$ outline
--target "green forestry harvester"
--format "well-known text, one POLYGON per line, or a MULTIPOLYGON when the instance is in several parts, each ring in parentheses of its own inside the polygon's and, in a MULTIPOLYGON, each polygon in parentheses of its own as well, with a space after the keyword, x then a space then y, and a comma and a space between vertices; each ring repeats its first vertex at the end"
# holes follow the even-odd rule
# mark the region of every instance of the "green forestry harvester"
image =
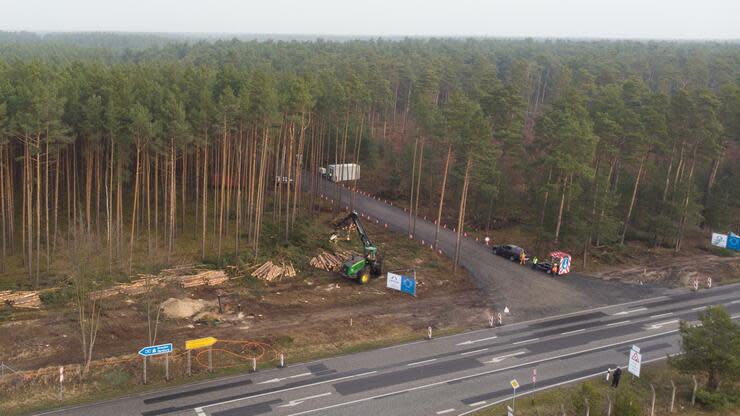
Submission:
POLYGON ((357 212, 353 211, 341 220, 335 223, 335 227, 340 228, 349 228, 354 226, 363 245, 363 255, 354 255, 344 262, 341 269, 341 274, 345 277, 356 280, 362 284, 368 283, 371 277, 377 277, 381 275, 383 263, 382 256, 378 253, 378 249, 373 245, 360 221, 357 212))

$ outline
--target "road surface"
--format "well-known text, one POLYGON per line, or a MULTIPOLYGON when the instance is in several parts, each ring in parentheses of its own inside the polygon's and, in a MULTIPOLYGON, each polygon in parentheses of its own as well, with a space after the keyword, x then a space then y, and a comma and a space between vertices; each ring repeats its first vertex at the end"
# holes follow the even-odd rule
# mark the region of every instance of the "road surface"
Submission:
POLYGON ((502 401, 511 400, 510 380, 517 379, 520 384, 517 396, 586 378, 604 377, 607 367, 626 366, 628 353, 632 345, 640 346, 644 362, 659 360, 679 351, 677 328, 680 320, 694 320, 699 311, 711 305, 724 305, 736 320, 740 317, 740 284, 693 292, 674 290, 662 296, 624 304, 608 306, 555 317, 518 323, 301 364, 178 387, 172 389, 47 413, 57 416, 68 415, 200 416, 313 415, 463 415, 502 401), (532 371, 537 368, 537 386, 531 384, 532 371))
MULTIPOLYGON (((607 281, 574 273, 561 277, 552 277, 544 273, 535 271, 493 254, 491 248, 469 238, 462 238, 460 263, 468 271, 484 297, 497 310, 510 309, 514 321, 528 320, 659 295, 663 289, 655 286, 628 284, 617 281, 607 281)), ((408 238, 409 214, 401 209, 360 193, 354 193, 354 209, 363 216, 363 221, 378 222, 399 233, 399 238, 408 238)), ((321 193, 344 209, 349 208, 352 191, 322 180, 318 186, 321 193)), ((432 222, 417 218, 414 239, 428 245, 433 241, 436 227, 432 222)), ((438 246, 448 257, 453 257, 457 236, 452 230, 441 228, 438 246)), ((303 188, 310 188, 309 180, 303 188)), ((504 241, 495 244, 516 243, 504 241)))

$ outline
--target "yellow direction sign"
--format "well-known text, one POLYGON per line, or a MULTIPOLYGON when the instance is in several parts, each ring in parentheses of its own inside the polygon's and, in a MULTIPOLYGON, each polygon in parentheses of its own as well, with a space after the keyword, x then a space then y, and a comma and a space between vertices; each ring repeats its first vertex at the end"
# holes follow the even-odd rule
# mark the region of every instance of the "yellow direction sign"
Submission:
POLYGON ((518 380, 514 379, 512 381, 511 379, 510 385, 511 385, 513 389, 517 389, 519 386, 518 380))
POLYGON ((188 350, 196 349, 213 346, 218 340, 213 337, 207 337, 203 338, 190 340, 185 341, 185 349, 188 350))

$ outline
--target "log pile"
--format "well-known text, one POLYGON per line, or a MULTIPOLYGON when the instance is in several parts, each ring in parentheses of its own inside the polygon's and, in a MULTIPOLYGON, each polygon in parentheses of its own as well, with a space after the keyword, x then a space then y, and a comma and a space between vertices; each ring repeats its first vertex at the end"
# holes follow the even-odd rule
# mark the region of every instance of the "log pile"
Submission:
POLYGON ((296 271, 292 264, 285 265, 284 263, 277 265, 269 261, 266 262, 251 273, 251 276, 264 281, 270 282, 279 281, 286 277, 290 278, 296 276, 296 271))
POLYGON ((158 276, 150 275, 139 275, 138 278, 130 283, 122 283, 110 288, 92 292, 91 296, 95 299, 101 299, 106 298, 120 294, 131 296, 143 294, 154 287, 161 287, 170 282, 177 282, 182 288, 189 288, 201 286, 214 286, 219 285, 227 281, 228 277, 224 271, 220 270, 204 270, 200 268, 192 266, 184 266, 176 268, 163 270, 158 276))
POLYGON ((35 309, 39 309, 41 305, 41 300, 37 291, 21 291, 17 292, 5 291, 0 291, 0 303, 8 304, 10 306, 16 308, 35 309))
POLYGON ((337 271, 346 259, 353 255, 354 253, 342 251, 336 253, 332 253, 322 250, 319 254, 310 260, 310 265, 316 268, 327 271, 337 271))
POLYGON ((227 281, 228 277, 224 271, 220 270, 210 270, 187 276, 182 276, 178 278, 180 286, 184 288, 188 288, 200 286, 212 286, 219 285, 227 281))
POLYGON ((163 286, 169 278, 164 276, 159 277, 150 275, 139 275, 139 278, 129 283, 122 283, 118 284, 113 287, 92 292, 90 296, 94 299, 102 299, 121 294, 132 296, 139 295, 145 293, 153 287, 158 286, 163 286))

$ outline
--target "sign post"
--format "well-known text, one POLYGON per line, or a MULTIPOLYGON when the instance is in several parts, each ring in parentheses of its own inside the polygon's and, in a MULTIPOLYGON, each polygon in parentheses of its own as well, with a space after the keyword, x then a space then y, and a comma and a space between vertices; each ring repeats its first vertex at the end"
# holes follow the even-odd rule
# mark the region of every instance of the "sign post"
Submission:
MULTIPOLYGON (((138 353, 143 359, 143 383, 146 384, 147 382, 147 357, 165 354, 167 355, 173 352, 173 346, 172 342, 167 344, 163 344, 145 347, 140 349, 138 353)), ((166 356, 166 380, 169 376, 168 365, 168 359, 166 356)))
POLYGON ((187 353, 188 365, 188 375, 192 374, 191 373, 191 350, 203 348, 208 347, 208 372, 212 372, 212 345, 219 341, 214 337, 206 337, 202 338, 190 340, 186 340, 185 345, 185 349, 189 352, 187 353))
POLYGON ((63 390, 64 372, 64 368, 65 367, 61 366, 59 368, 59 376, 60 390, 59 397, 60 401, 63 400, 63 390))
POLYGON ((532 391, 532 403, 534 403, 535 399, 536 384, 537 378, 537 369, 535 368, 533 368, 532 377, 532 382, 533 386, 532 391))
POLYGON ((641 376, 640 375, 640 370, 642 361, 639 347, 633 345, 631 350, 629 354, 628 367, 628 371, 637 377, 641 376))
POLYGON ((519 386, 518 380, 514 379, 510 381, 510 384, 513 389, 512 406, 512 415, 515 411, 515 405, 516 391, 519 386))

